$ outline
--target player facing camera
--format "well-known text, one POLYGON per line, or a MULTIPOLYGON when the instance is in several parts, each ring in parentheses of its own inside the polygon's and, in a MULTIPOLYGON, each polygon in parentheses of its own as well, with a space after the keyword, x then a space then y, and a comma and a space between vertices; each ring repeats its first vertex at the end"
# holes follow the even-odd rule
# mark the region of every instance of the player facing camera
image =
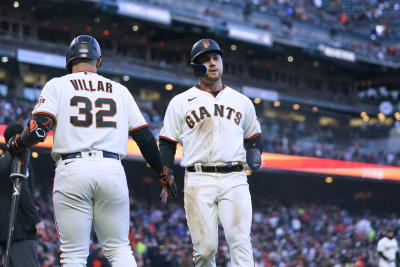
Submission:
POLYGON ((191 65, 193 69, 195 77, 206 79, 215 80, 217 75, 219 75, 217 80, 221 78, 223 72, 222 57, 222 51, 218 43, 211 39, 201 39, 193 45, 191 52, 191 65))

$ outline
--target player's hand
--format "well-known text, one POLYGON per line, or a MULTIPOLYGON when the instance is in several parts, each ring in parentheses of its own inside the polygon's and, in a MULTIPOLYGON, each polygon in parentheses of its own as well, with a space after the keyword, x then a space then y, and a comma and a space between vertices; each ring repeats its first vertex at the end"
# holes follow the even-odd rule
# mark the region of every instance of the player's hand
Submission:
POLYGON ((44 221, 41 221, 35 225, 36 233, 37 236, 44 236, 45 234, 45 226, 43 222, 44 221))
POLYGON ((24 151, 25 147, 22 144, 20 140, 20 134, 15 134, 17 135, 12 136, 7 143, 7 148, 11 154, 12 155, 16 155, 20 154, 24 151))
POLYGON ((174 176, 169 173, 167 166, 166 168, 165 166, 163 171, 159 176, 159 180, 163 188, 163 189, 160 196, 163 203, 166 203, 167 201, 175 198, 177 194, 177 186, 174 180, 174 176))
POLYGON ((168 197, 168 195, 166 191, 164 190, 166 189, 162 189, 160 196, 161 200, 161 201, 163 204, 167 203, 168 197))

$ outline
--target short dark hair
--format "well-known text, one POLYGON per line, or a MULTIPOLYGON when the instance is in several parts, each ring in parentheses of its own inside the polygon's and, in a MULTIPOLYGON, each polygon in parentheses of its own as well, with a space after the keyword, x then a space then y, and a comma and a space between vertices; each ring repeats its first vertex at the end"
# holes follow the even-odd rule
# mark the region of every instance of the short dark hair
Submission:
POLYGON ((23 130, 24 129, 22 125, 18 124, 12 124, 14 125, 9 125, 6 129, 4 133, 4 136, 6 143, 11 139, 11 137, 17 134, 21 134, 23 130))
POLYGON ((98 60, 95 60, 87 58, 76 58, 78 59, 74 59, 71 61, 71 65, 75 65, 81 63, 91 63, 95 65, 97 61, 98 60))

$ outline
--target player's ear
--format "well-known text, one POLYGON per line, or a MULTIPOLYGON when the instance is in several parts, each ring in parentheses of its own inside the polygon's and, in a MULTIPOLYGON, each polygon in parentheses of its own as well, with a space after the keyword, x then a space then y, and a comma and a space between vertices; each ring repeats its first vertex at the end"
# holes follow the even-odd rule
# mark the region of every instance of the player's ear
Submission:
POLYGON ((103 58, 99 57, 96 62, 96 68, 99 69, 101 67, 102 63, 102 59, 103 58))

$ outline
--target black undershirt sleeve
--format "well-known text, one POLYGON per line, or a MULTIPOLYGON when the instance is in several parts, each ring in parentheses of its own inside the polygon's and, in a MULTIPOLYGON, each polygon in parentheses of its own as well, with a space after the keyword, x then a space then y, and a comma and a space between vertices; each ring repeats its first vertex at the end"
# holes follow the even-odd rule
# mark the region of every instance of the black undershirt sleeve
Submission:
POLYGON ((244 143, 245 149, 248 150, 250 148, 256 148, 260 150, 262 153, 263 147, 261 140, 261 136, 257 136, 251 139, 247 140, 244 141, 244 143))
POLYGON ((138 130, 132 133, 131 134, 132 138, 137 144, 144 158, 157 173, 158 174, 163 173, 163 166, 160 155, 158 147, 154 137, 148 127, 143 128, 138 130))
POLYGON ((380 257, 382 257, 384 260, 389 261, 389 260, 380 250, 378 253, 380 257))
POLYGON ((163 164, 168 167, 169 171, 173 174, 174 159, 176 151, 177 144, 171 141, 165 140, 167 139, 160 138, 160 151, 163 164))

